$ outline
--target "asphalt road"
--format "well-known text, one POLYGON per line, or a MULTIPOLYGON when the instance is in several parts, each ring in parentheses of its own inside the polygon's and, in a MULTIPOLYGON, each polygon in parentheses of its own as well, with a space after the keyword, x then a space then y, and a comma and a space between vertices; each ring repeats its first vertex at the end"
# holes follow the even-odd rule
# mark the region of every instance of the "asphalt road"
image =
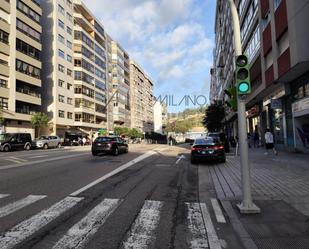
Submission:
MULTIPOLYGON (((184 146, 148 145, 131 145, 129 154, 123 154, 117 157, 109 156, 92 157, 89 147, 82 148, 27 151, 4 153, 0 153, 0 248, 36 248, 40 249, 57 248, 104 248, 108 249, 119 248, 209 248, 213 249, 228 248, 242 248, 240 247, 226 247, 231 232, 222 221, 218 221, 221 209, 212 203, 210 199, 216 200, 213 193, 206 193, 210 201, 200 202, 199 197, 199 186, 198 167, 190 164, 188 147, 184 146), (227 235, 226 240, 219 240, 223 233, 218 230, 221 225, 227 235)), ((235 245, 236 241, 233 238, 231 244, 235 245)))

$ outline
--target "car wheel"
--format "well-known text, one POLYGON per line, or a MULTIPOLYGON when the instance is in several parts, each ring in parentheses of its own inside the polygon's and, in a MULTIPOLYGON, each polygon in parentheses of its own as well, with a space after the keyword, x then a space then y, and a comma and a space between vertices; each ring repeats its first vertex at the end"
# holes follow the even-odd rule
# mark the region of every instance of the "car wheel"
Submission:
POLYGON ((126 147, 125 152, 126 153, 128 153, 128 147, 126 147))
POLYGON ((57 148, 61 148, 61 143, 58 143, 57 148))
POLYGON ((117 147, 115 147, 113 151, 113 155, 115 156, 119 155, 119 151, 117 147))
POLYGON ((7 144, 5 147, 4 145, 3 151, 5 152, 9 152, 10 150, 9 146, 7 144))
POLYGON ((25 147, 25 150, 29 151, 31 148, 31 147, 28 143, 25 147))
POLYGON ((99 155, 98 154, 96 151, 92 151, 92 155, 95 156, 99 155))
POLYGON ((48 144, 44 144, 43 147, 43 149, 46 149, 44 150, 48 149, 48 144))

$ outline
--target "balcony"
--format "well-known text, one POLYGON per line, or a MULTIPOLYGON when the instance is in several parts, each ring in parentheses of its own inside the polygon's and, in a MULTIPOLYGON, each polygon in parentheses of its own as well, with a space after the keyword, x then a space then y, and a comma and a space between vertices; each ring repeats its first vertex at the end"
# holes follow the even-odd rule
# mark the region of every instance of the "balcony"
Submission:
POLYGON ((288 47, 280 56, 277 61, 278 63, 278 75, 279 79, 281 77, 290 69, 291 65, 290 53, 290 49, 288 47))
POLYGON ((2 75, 9 77, 9 67, 5 62, 3 63, 2 64, 0 60, 0 71, 2 75))
POLYGON ((10 14, 11 11, 10 6, 10 2, 6 0, 0 0, 0 5, 3 10, 10 14))
POLYGON ((37 92, 33 90, 26 88, 16 87, 16 99, 22 101, 33 104, 37 105, 41 105, 41 97, 40 93, 37 92))
POLYGON ((274 74, 273 65, 269 67, 265 72, 265 76, 266 86, 267 86, 273 83, 274 79, 274 74))
POLYGON ((284 0, 282 0, 279 5, 275 12, 275 22, 276 34, 276 38, 277 40, 280 39, 280 38, 288 28, 287 12, 286 1, 284 0))
POLYGON ((263 40, 263 44, 264 56, 266 56, 271 49, 272 47, 272 41, 271 32, 271 28, 270 21, 267 26, 263 32, 262 36, 263 40))

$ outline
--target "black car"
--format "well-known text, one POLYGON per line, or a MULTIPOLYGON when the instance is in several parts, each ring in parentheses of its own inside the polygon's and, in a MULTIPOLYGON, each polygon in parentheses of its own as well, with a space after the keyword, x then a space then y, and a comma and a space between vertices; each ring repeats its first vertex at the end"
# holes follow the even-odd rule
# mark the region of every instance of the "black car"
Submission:
POLYGON ((191 148, 191 163, 195 164, 199 161, 213 160, 217 160, 221 162, 225 162, 226 161, 226 157, 225 153, 224 146, 220 141, 220 140, 215 138, 209 137, 205 138, 200 138, 195 140, 191 148))
POLYGON ((100 153, 112 154, 112 155, 116 156, 121 153, 128 153, 128 143, 121 138, 116 136, 102 136, 97 138, 96 138, 94 142, 92 144, 92 155, 95 156, 99 154, 100 153))
POLYGON ((5 134, 0 134, 0 150, 3 151, 7 152, 13 150, 18 150, 22 149, 29 150, 31 149, 32 140, 31 138, 31 134, 27 133, 3 133, 5 134))
POLYGON ((220 132, 211 132, 206 136, 211 137, 212 137, 220 140, 224 146, 226 154, 227 153, 231 152, 230 151, 229 142, 225 134, 226 133, 220 132))

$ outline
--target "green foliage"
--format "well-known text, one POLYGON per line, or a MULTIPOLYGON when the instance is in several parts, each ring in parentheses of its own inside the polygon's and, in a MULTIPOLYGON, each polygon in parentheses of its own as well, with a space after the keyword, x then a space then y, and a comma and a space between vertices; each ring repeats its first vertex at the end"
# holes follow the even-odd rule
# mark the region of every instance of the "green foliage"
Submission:
POLYGON ((114 130, 114 134, 116 135, 123 136, 127 136, 131 138, 132 139, 139 138, 143 138, 143 136, 144 136, 142 132, 141 132, 135 128, 131 129, 126 127, 115 127, 114 130))
POLYGON ((185 133, 189 131, 194 125, 195 127, 195 121, 197 121, 193 118, 189 119, 181 120, 177 120, 173 122, 167 123, 166 127, 166 131, 168 132, 185 133))
POLYGON ((203 121, 203 125, 207 128, 209 132, 218 132, 222 130, 223 126, 222 120, 224 119, 225 113, 224 106, 216 103, 217 104, 213 104, 208 107, 205 113, 205 116, 203 121))
POLYGON ((40 129, 47 126, 49 120, 48 116, 44 113, 39 112, 32 115, 31 119, 31 123, 32 127, 36 129, 38 137, 40 134, 40 129))

